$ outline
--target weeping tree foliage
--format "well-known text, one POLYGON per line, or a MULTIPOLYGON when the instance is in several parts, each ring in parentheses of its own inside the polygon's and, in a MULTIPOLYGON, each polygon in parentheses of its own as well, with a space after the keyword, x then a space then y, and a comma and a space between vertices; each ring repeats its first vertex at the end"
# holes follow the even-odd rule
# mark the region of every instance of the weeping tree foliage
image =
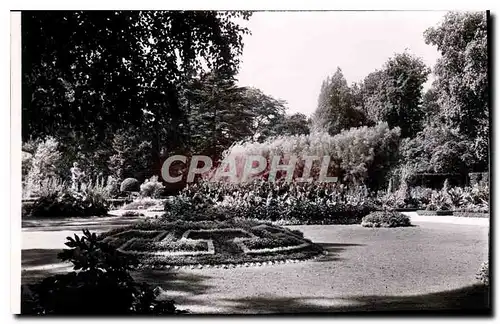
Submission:
POLYGON ((362 110, 358 108, 357 102, 353 90, 349 87, 345 78, 340 68, 337 68, 337 71, 330 77, 323 81, 318 99, 318 105, 312 117, 312 129, 315 131, 326 131, 332 135, 339 134, 342 130, 354 127, 358 127, 367 124, 366 117, 362 110))
POLYGON ((488 145, 489 133, 488 61, 487 40, 487 18, 485 12, 464 12, 460 13, 448 13, 437 27, 429 28, 424 35, 427 43, 436 46, 441 55, 434 68, 435 80, 432 89, 436 94, 436 101, 439 107, 439 112, 435 115, 448 127, 472 142, 471 151, 474 155, 475 162, 469 166, 478 171, 487 170, 489 153, 488 145))
POLYGON ((151 144, 152 156, 159 160, 162 149, 169 150, 183 142, 180 124, 186 119, 180 101, 182 87, 190 76, 198 74, 204 69, 216 69, 227 75, 234 75, 237 71, 243 45, 241 36, 249 31, 236 23, 237 19, 249 19, 249 12, 184 11, 47 11, 43 12, 23 12, 22 17, 22 132, 23 140, 51 135, 68 145, 88 152, 111 146, 113 133, 129 126, 140 127, 151 144))

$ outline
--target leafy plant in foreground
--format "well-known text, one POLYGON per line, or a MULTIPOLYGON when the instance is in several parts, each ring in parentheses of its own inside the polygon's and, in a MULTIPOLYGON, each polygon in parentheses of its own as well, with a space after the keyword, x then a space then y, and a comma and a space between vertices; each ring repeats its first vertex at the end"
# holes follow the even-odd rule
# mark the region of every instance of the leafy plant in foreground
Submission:
POLYGON ((135 282, 129 272, 138 262, 135 258, 121 253, 111 246, 101 241, 95 233, 84 230, 81 237, 75 234, 74 238, 68 237, 65 245, 69 247, 58 254, 59 260, 72 262, 74 271, 66 274, 60 274, 45 278, 41 282, 27 286, 23 297, 21 310, 23 314, 83 314, 87 315, 108 314, 172 314, 179 313, 172 300, 162 301, 157 300, 157 291, 147 284, 135 282))

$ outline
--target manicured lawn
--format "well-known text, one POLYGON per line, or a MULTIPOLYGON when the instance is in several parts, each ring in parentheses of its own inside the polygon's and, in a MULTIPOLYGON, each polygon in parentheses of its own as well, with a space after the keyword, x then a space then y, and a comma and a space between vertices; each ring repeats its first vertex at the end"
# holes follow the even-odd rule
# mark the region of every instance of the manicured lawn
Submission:
MULTIPOLYGON (((250 313, 408 310, 419 311, 426 309, 441 310, 476 308, 484 305, 485 291, 476 285, 475 274, 488 256, 488 226, 480 225, 448 224, 428 222, 415 222, 416 227, 396 228, 364 228, 358 225, 302 226, 292 226, 288 228, 301 230, 305 236, 329 251, 328 255, 312 261, 297 263, 227 269, 209 268, 189 270, 142 270, 134 273, 135 277, 160 286, 167 291, 167 297, 173 297, 180 308, 189 309, 197 313, 250 313)), ((23 254, 23 267, 34 266, 33 255, 40 255, 40 251, 26 250, 23 254)), ((40 274, 36 271, 25 271, 22 276, 25 282, 40 274)), ((23 240, 29 237, 34 232, 23 232, 23 240)), ((53 263, 53 259, 47 254, 47 263, 53 263)), ((36 259, 36 264, 40 265, 44 261, 36 259)))
POLYGON ((475 275, 483 261, 487 259, 488 247, 487 237, 488 226, 422 223, 415 227, 388 229, 372 229, 354 225, 342 226, 292 226, 303 231, 306 237, 322 245, 330 254, 314 261, 296 264, 288 264, 249 268, 192 270, 169 273, 162 271, 144 271, 136 276, 162 286, 170 297, 174 297, 178 304, 197 312, 220 313, 318 312, 342 311, 405 310, 418 311, 422 309, 440 310, 474 308, 484 305, 484 290, 475 286, 475 275))

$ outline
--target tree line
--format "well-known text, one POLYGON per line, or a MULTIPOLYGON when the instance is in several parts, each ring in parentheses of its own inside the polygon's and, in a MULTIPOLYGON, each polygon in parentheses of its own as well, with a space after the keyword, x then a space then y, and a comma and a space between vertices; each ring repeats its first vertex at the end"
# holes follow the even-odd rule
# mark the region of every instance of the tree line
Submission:
POLYGON ((489 159, 489 119, 487 17, 485 13, 476 13, 448 13, 438 26, 427 29, 424 33, 426 43, 436 47, 441 55, 432 69, 435 79, 430 88, 424 91, 424 85, 428 79, 431 69, 424 64, 422 59, 406 52, 394 55, 381 68, 369 74, 362 80, 349 86, 340 68, 323 82, 318 100, 318 105, 312 117, 311 127, 315 130, 328 131, 332 136, 352 127, 371 126, 379 122, 386 122, 392 128, 397 127, 401 128, 400 163, 412 169, 414 173, 460 173, 488 171, 489 159))
POLYGON ((58 141, 66 165, 78 159, 89 169, 120 178, 131 177, 142 179, 159 173, 163 159, 173 154, 204 154, 216 159, 234 142, 251 139, 260 142, 277 135, 297 135, 326 130, 332 136, 352 127, 371 126, 384 121, 392 128, 400 126, 402 141, 400 148, 401 161, 419 172, 450 172, 483 171, 488 168, 489 111, 488 104, 487 37, 487 21, 484 13, 451 13, 446 15, 439 26, 430 28, 424 33, 427 44, 437 47, 442 56, 432 70, 436 78, 428 91, 422 92, 431 70, 419 58, 407 53, 397 54, 358 83, 348 85, 340 68, 322 83, 316 111, 310 118, 302 114, 286 114, 286 102, 272 97, 255 88, 238 85, 236 79, 243 46, 243 36, 251 32, 236 21, 250 19, 252 12, 236 11, 225 12, 205 11, 136 11, 74 12, 59 11, 55 12, 22 12, 22 133, 24 149, 31 153, 38 142, 50 135, 58 141))

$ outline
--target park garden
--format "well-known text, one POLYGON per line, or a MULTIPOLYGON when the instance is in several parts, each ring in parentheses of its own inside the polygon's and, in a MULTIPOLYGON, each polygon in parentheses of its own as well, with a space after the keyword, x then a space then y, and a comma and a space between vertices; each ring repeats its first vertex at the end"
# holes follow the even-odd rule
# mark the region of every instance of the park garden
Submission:
MULTIPOLYGON (((23 314, 183 314, 183 297, 170 298, 164 273, 193 274, 226 278, 223 288, 236 280, 254 284, 229 312, 274 312, 415 310, 419 306, 433 310, 487 309, 488 280, 488 228, 442 223, 419 223, 423 219, 490 219, 487 19, 484 13, 447 13, 440 24, 423 31, 426 42, 442 54, 435 67, 427 67, 419 57, 406 52, 393 55, 385 64, 356 83, 348 85, 340 68, 322 83, 317 108, 311 116, 286 113, 286 103, 255 88, 238 85, 235 79, 243 46, 242 36, 252 32, 237 22, 251 19, 251 12, 49 12, 23 13, 23 75, 22 220, 26 226, 79 221, 84 232, 67 237, 58 259, 73 265, 68 273, 48 273, 44 279, 23 285, 23 314), (347 308, 308 307, 292 298, 262 300, 252 294, 268 289, 255 273, 269 268, 269 280, 288 280, 274 291, 281 292, 290 285, 290 290, 324 293, 352 289, 365 297, 347 308), (293 163, 293 172, 279 171, 271 178, 269 166, 240 181, 214 177, 214 168, 230 160, 239 161, 248 156, 262 156, 269 164, 276 155, 282 165, 293 163), (182 181, 170 184, 162 176, 162 163, 172 155, 209 156, 216 165, 190 182, 186 180, 187 163, 173 164, 168 172, 182 176, 182 181), (380 293, 408 293, 417 277, 425 284, 414 291, 418 296, 375 303, 365 298, 380 293), (339 285, 325 292, 301 274, 304 268, 339 285), (127 221, 94 233, 86 221, 104 222, 127 221), (290 157, 328 156, 326 168, 322 161, 294 160, 290 157), (354 279, 380 276, 380 282, 361 283, 354 279), (429 89, 423 90, 432 68, 435 78, 429 89), (320 182, 324 170, 338 181, 320 182), (329 262, 346 266, 351 270, 332 270, 329 262), (312 181, 298 181, 307 172, 312 181), (435 287, 439 292, 426 291, 425 285, 435 287), (376 272, 392 264, 390 272, 376 272), (348 246, 360 249, 343 252, 348 246), (293 310, 279 305, 292 304, 293 310)), ((236 163, 237 175, 245 166, 236 163)))

